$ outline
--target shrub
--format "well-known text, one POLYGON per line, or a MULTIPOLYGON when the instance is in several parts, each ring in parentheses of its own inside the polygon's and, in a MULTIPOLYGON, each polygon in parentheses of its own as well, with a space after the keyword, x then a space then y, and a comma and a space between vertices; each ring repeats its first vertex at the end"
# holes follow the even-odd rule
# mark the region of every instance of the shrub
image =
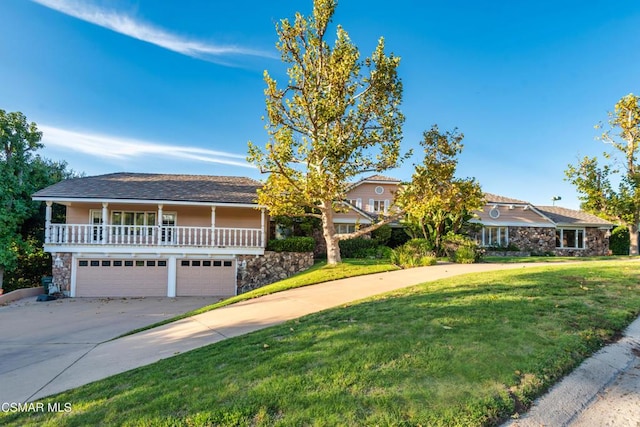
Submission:
POLYGON ((613 255, 628 255, 630 247, 630 240, 628 228, 625 226, 619 226, 612 230, 609 242, 609 248, 613 255))
POLYGON ((371 234, 372 239, 377 242, 378 245, 387 245, 391 238, 392 234, 392 228, 388 225, 384 225, 379 228, 373 231, 371 234))
POLYGON ((432 265, 436 264, 437 259, 430 243, 425 239, 411 239, 403 245, 398 247, 392 251, 390 258, 391 262, 403 268, 432 265))
POLYGON ((275 239, 269 240, 268 244, 266 249, 271 251, 280 252, 312 252, 315 246, 315 242, 313 238, 309 237, 291 237, 284 239, 275 239))
POLYGON ((404 228, 391 228, 391 235, 390 240, 386 243, 389 247, 394 248, 398 247, 410 240, 410 236, 405 230, 404 228))
POLYGON ((49 253, 45 253, 42 247, 35 247, 35 243, 31 242, 34 244, 26 248, 21 248, 18 253, 18 259, 16 269, 5 274, 4 287, 4 292, 7 293, 17 289, 40 286, 41 278, 45 275, 49 275, 51 271, 51 257, 49 253))
POLYGON ((371 239, 358 237, 353 239, 341 240, 339 243, 342 258, 370 258, 379 245, 375 240, 371 239))
POLYGON ((474 263, 479 261, 482 256, 482 251, 478 246, 476 242, 465 236, 453 234, 448 234, 443 240, 443 246, 446 254, 450 261, 457 263, 474 263))

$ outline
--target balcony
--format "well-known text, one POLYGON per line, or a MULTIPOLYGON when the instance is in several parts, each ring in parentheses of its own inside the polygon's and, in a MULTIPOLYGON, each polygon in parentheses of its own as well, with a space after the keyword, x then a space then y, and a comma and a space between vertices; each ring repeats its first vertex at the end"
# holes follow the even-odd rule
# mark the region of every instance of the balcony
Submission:
POLYGON ((45 244, 56 246, 100 246, 171 247, 209 247, 232 248, 264 248, 265 244, 263 230, 258 228, 193 227, 189 226, 151 226, 117 225, 65 224, 51 224, 45 231, 45 244))

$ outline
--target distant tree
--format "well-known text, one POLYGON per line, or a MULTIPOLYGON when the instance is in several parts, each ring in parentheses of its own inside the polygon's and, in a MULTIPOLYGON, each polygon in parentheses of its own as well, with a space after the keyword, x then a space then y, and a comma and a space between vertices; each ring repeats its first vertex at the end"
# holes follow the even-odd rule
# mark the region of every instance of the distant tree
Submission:
POLYGON ((371 172, 379 172, 396 167, 403 158, 399 152, 404 118, 399 108, 402 98, 402 85, 397 73, 400 58, 385 54, 384 40, 380 38, 372 56, 361 61, 359 51, 341 26, 337 26, 337 36, 332 48, 326 40, 327 31, 337 4, 336 0, 315 0, 312 16, 305 18, 298 12, 293 23, 284 18, 276 28, 279 38, 277 45, 283 61, 288 64, 289 83, 282 89, 266 71, 264 75, 267 114, 265 119, 269 140, 264 151, 250 142, 248 160, 258 166, 262 173, 269 173, 265 185, 258 191, 258 202, 268 207, 272 215, 309 216, 321 219, 323 235, 326 242, 328 265, 341 262, 339 241, 360 236, 394 220, 394 216, 381 217, 377 222, 351 233, 337 234, 333 222, 334 213, 345 209, 343 202, 350 185, 360 174, 371 172))
POLYGON ((428 240, 436 252, 442 253, 442 239, 448 233, 458 234, 472 216, 472 211, 479 209, 483 206, 483 195, 480 185, 472 178, 459 178, 455 177, 458 161, 457 156, 462 152, 464 135, 456 130, 441 133, 437 125, 433 125, 429 131, 425 131, 421 143, 424 150, 424 159, 422 164, 416 165, 411 183, 399 194, 398 203, 406 214, 404 224, 414 233, 414 237, 422 237, 428 240))
MULTIPOLYGON (((576 165, 569 165, 566 174, 568 180, 576 186, 581 202, 581 208, 586 211, 620 223, 628 228, 630 241, 630 254, 638 256, 638 225, 640 221, 640 166, 637 159, 640 140, 640 109, 639 98, 630 93, 616 103, 614 112, 609 113, 608 127, 604 130, 599 139, 612 146, 613 152, 602 154, 607 164, 601 165, 597 157, 585 157, 576 165), (615 190, 611 178, 619 184, 615 190)), ((595 127, 601 128, 602 124, 595 127)))

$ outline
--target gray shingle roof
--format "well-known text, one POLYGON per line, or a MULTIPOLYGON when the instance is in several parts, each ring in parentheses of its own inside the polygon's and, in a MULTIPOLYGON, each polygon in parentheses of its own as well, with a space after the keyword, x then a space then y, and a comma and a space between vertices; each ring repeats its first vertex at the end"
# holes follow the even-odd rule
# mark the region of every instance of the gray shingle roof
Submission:
POLYGON ((535 206, 536 209, 548 217, 558 225, 579 225, 586 226, 584 225, 599 226, 612 226, 613 224, 608 221, 591 214, 581 211, 554 206, 535 206))
POLYGON ((529 202, 511 198, 506 197, 490 193, 484 193, 486 203, 502 203, 525 204, 529 204, 529 202))
POLYGON ((37 192, 32 196, 39 200, 48 198, 61 199, 122 199, 193 202, 256 204, 257 189, 261 187, 261 183, 250 178, 221 176, 124 173, 114 173, 110 174, 65 180, 37 192))

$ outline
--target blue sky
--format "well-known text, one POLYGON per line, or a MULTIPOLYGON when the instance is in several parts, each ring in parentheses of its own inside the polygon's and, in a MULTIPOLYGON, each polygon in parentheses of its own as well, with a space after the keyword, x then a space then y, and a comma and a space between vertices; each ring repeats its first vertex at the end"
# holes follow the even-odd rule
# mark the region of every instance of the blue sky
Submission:
MULTIPOLYGON (((263 146, 267 137, 261 118, 264 114, 263 71, 267 70, 279 81, 285 83, 285 69, 277 53, 274 23, 299 11, 308 15, 312 0, 227 2, 196 0, 167 1, 149 0, 1 0, 0 11, 3 23, 0 27, 0 109, 20 111, 43 130, 44 157, 66 160, 74 170, 92 175, 119 171, 235 175, 264 178, 245 161, 248 140, 263 146)), ((333 23, 342 25, 365 57, 369 55, 381 35, 386 39, 387 50, 402 58, 399 72, 404 84, 404 150, 419 148, 413 160, 386 175, 409 180, 414 162, 420 162, 419 144, 423 132, 436 122, 443 131, 456 127, 465 134, 465 150, 460 158, 459 176, 476 176, 485 191, 526 200, 539 205, 551 204, 551 196, 562 196, 561 206, 578 208, 577 194, 564 177, 566 166, 584 155, 598 155, 607 147, 597 140, 594 125, 605 120, 619 98, 632 92, 640 95, 640 2, 633 0, 609 1, 539 0, 411 1, 341 0, 333 23)))

